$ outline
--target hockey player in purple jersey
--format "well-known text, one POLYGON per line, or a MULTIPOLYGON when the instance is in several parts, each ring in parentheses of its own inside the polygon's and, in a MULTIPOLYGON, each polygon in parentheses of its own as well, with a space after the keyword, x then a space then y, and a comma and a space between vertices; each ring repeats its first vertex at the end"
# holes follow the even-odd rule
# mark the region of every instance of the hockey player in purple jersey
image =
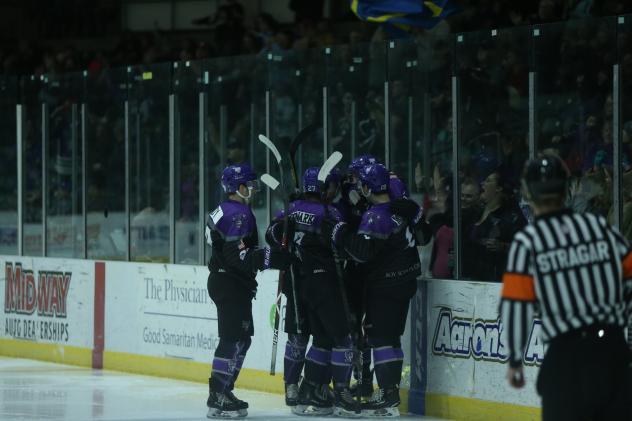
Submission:
MULTIPOLYGON (((296 325, 295 305, 287 305, 284 320, 284 330, 288 336, 285 347, 284 364, 285 401, 287 406, 292 407, 298 405, 299 380, 304 367, 307 347, 311 332, 306 312, 299 311, 298 320, 300 332, 296 325)), ((327 178, 322 195, 323 203, 335 205, 331 201, 338 195, 340 179, 340 172, 334 169, 327 178)), ((295 255, 292 268, 298 302, 296 308, 305 309, 308 304, 304 300, 304 294, 300 293, 303 284, 301 272, 298 268, 301 262, 295 255)), ((283 217, 283 211, 279 211, 270 227, 266 233, 266 240, 270 246, 279 247, 280 239, 275 237, 274 230, 278 231, 282 225, 275 225, 283 217)), ((292 303, 293 298, 291 286, 286 281, 283 292, 288 303, 292 303)), ((298 197, 303 198, 304 191, 298 197)), ((324 376, 330 378, 330 374, 324 376)))
MULTIPOLYGON (((338 222, 342 221, 340 215, 335 208, 324 203, 320 184, 317 178, 320 168, 314 167, 306 170, 303 177, 303 198, 292 202, 288 210, 293 229, 293 247, 300 262, 300 275, 301 284, 299 289, 304 307, 298 310, 306 314, 313 339, 306 356, 303 381, 300 386, 297 405, 292 408, 293 413, 301 415, 324 415, 333 413, 339 416, 351 417, 356 416, 357 405, 348 389, 352 368, 353 354, 350 331, 346 323, 343 303, 336 274, 335 261, 331 248, 322 242, 320 226, 323 219, 330 218, 338 222), (332 378, 334 385, 333 403, 327 387, 332 378)), ((268 230, 272 233, 273 241, 279 244, 282 223, 277 223, 268 230)), ((285 369, 296 373, 297 369, 286 364, 285 369)), ((292 359, 285 359, 291 365, 292 359)))
MULTIPOLYGON (((379 163, 376 158, 371 155, 365 154, 367 155, 361 155, 352 160, 352 161, 348 168, 348 181, 343 191, 345 194, 343 195, 348 201, 350 205, 357 206, 359 202, 367 203, 358 190, 356 189, 359 175, 363 168, 369 165, 379 163), (358 195, 352 194, 351 191, 355 191, 358 195)), ((388 192, 390 200, 395 200, 408 197, 409 193, 405 184, 396 174, 389 172, 388 192)))
POLYGON ((269 268, 286 269, 290 261, 289 254, 279 249, 273 250, 258 248, 258 234, 255 217, 249 205, 257 188, 256 175, 247 164, 230 165, 223 170, 221 181, 222 187, 228 198, 209 214, 206 230, 206 240, 213 250, 208 267, 210 272, 207 286, 209 295, 217 307, 219 342, 214 355, 211 377, 209 378, 208 417, 229 418, 247 416, 248 403, 236 398, 232 391, 241 368, 253 334, 252 303, 257 287, 255 278, 257 271, 269 268))
MULTIPOLYGON (((356 230, 360 224, 363 213, 367 210, 370 205, 369 201, 362 194, 359 185, 360 172, 367 166, 378 163, 377 159, 371 155, 365 154, 354 158, 348 168, 348 175, 342 186, 342 200, 334 204, 341 212, 352 229, 356 230)), ((365 276, 360 268, 353 262, 349 262, 345 269, 345 274, 349 304, 357 322, 357 330, 362 330, 362 320, 365 310, 365 289, 364 282, 365 276)), ((367 344, 363 344, 363 359, 362 387, 361 396, 370 397, 373 392, 373 374, 371 370, 371 351, 367 344)), ((391 201, 408 197, 408 192, 404 182, 393 173, 389 173, 388 188, 388 194, 391 201)), ((358 377, 358 373, 354 374, 358 377)))
POLYGON ((400 341, 403 334, 410 301, 416 290, 416 279, 421 273, 419 256, 416 249, 414 237, 407 221, 391 212, 388 190, 390 175, 387 169, 381 164, 370 164, 362 169, 359 174, 359 182, 362 195, 371 203, 370 208, 362 215, 359 227, 355 230, 345 223, 327 219, 321 225, 323 240, 330 242, 340 255, 356 262, 366 281, 366 327, 369 346, 372 348, 375 373, 379 388, 369 401, 363 404, 363 414, 371 416, 393 416, 399 414, 398 407, 400 402, 399 389, 403 359, 403 352, 400 341))

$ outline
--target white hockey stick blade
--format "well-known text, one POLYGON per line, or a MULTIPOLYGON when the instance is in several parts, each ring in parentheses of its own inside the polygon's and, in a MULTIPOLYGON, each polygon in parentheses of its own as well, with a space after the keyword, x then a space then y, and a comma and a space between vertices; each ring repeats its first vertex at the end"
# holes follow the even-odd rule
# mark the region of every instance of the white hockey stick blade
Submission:
POLYGON ((318 174, 318 180, 324 183, 327 177, 336 166, 342 160, 343 156, 339 151, 334 151, 327 159, 321 167, 318 174))
POLYGON ((269 174, 265 173, 260 177, 260 178, 263 183, 271 189, 274 190, 280 185, 280 182, 275 178, 269 174))
POLYGON ((262 134, 261 133, 258 137, 261 142, 273 153, 277 162, 280 163, 281 161, 281 156, 278 150, 274 144, 269 138, 262 134))

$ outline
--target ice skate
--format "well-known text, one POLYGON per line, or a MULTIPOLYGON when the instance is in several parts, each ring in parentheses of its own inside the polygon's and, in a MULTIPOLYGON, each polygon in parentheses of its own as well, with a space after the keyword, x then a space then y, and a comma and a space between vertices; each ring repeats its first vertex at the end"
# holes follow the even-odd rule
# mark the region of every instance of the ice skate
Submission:
POLYGON ((370 400, 362 404, 362 415, 369 417, 399 417, 400 413, 398 407, 400 403, 399 390, 397 386, 384 389, 380 388, 376 390, 370 400))
POLYGON ((334 403, 334 415, 339 417, 348 418, 358 418, 362 416, 362 413, 360 403, 356 401, 351 393, 349 388, 344 388, 340 389, 334 389, 335 396, 334 403))
POLYGON ((207 402, 207 406, 209 409, 207 414, 207 418, 242 418, 247 416, 247 409, 248 405, 246 402, 238 400, 231 392, 227 394, 215 392, 210 392, 207 402))
POLYGON ((235 396, 233 392, 232 391, 228 391, 226 392, 225 393, 226 397, 230 399, 239 409, 247 409, 249 408, 249 404, 245 401, 241 400, 235 396))
POLYGON ((298 384, 290 383, 291 384, 285 383, 285 401, 286 405, 292 407, 298 405, 299 389, 298 384))
POLYGON ((368 383, 363 382, 360 386, 358 383, 354 383, 350 388, 351 393, 354 397, 357 396, 357 389, 359 385, 360 389, 361 397, 362 398, 367 400, 371 398, 374 392, 374 387, 372 382, 366 382, 368 383))
POLYGON ((299 388, 298 401, 296 406, 291 407, 292 413, 297 415, 314 416, 318 416, 331 415, 333 412, 333 403, 328 391, 328 385, 318 385, 304 380, 299 388))

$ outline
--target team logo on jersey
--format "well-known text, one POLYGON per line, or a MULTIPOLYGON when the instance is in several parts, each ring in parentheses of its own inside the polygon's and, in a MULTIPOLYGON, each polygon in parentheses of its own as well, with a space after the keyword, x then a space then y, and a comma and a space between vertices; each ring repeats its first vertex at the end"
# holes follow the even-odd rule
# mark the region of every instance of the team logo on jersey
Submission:
POLYGON ((302 211, 295 211, 293 214, 296 221, 300 224, 308 225, 312 225, 314 223, 315 219, 315 215, 313 214, 302 211))
MULTIPOLYGON (((438 314, 432 345, 432 351, 434 355, 440 356, 488 361, 501 363, 505 363, 508 358, 505 346, 507 342, 506 334, 499 319, 487 320, 483 319, 463 318, 454 316, 450 308, 442 308, 438 314)), ((541 365, 545 352, 544 345, 540 337, 541 323, 540 319, 535 319, 532 324, 529 336, 527 348, 523 356, 524 365, 541 365)))
POLYGON ((211 211, 210 217, 214 224, 217 224, 219 220, 223 217, 223 211, 221 207, 221 206, 217 208, 212 212, 211 211))

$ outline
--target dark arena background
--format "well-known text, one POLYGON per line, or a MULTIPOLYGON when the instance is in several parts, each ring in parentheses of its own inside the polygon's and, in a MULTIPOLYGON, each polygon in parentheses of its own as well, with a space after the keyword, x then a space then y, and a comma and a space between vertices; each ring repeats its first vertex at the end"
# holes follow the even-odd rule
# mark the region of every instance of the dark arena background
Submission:
MULTIPOLYGON (((530 324, 524 356, 526 388, 514 390, 507 385, 507 337, 499 311, 503 275, 514 233, 535 219, 520 184, 524 162, 544 152, 559 155, 570 171, 565 205, 576 212, 601 215, 632 242, 632 2, 608 0, 85 0, 7 0, 0 3, 0 416, 1 420, 184 420, 205 419, 208 377, 219 340, 218 312, 206 289, 212 248, 205 237, 209 215, 225 197, 220 181, 225 167, 248 162, 256 174, 282 178, 274 156, 259 139, 260 133, 270 138, 282 154, 284 185, 293 188, 289 159, 292 142, 302 133, 294 161, 299 178, 308 167, 320 167, 335 150, 343 154, 338 167, 344 180, 353 159, 369 153, 405 184, 406 196, 420 205, 431 232, 430 242, 416 244, 422 268, 400 345, 404 353, 399 408, 402 418, 469 420, 538 420, 542 414, 535 381, 548 345, 541 340, 542 322, 537 315, 530 324)), ((264 419, 296 419, 283 400, 284 331, 279 334, 279 354, 272 353, 279 271, 259 271, 256 300, 252 301, 254 335, 235 389, 250 402, 250 417, 264 419), (269 376, 271 360, 276 362, 277 374, 269 376)), ((250 202, 263 248, 268 227, 283 204, 283 193, 263 186, 250 202)), ((279 309, 281 332, 290 301, 283 296, 279 309)))

